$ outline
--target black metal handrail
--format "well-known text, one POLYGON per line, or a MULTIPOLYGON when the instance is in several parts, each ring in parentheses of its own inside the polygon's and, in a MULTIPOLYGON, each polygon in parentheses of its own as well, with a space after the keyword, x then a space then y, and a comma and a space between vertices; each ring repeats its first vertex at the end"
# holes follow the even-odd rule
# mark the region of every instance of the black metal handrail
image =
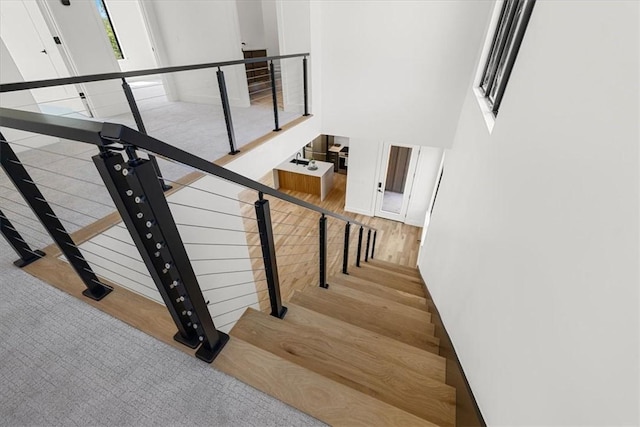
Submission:
MULTIPOLYGON (((264 273, 268 291, 272 317, 283 318, 288 310, 282 303, 276 255, 276 245, 268 200, 264 199, 265 194, 321 214, 319 222, 318 258, 319 287, 328 288, 327 280, 327 216, 346 222, 343 246, 343 273, 347 274, 350 235, 349 228, 352 223, 360 226, 356 266, 360 265, 363 228, 369 228, 365 258, 367 262, 372 227, 301 200, 243 176, 121 124, 56 116, 41 113, 0 108, 0 126, 96 145, 100 151, 92 159, 127 229, 177 328, 174 340, 195 349, 197 357, 208 362, 212 362, 230 338, 217 328, 205 297, 181 236, 176 222, 158 179, 157 165, 151 159, 154 154, 258 192, 259 198, 254 205, 264 264, 264 273), (138 157, 137 150, 148 152, 150 160, 138 157)), ((114 289, 99 279, 82 252, 95 253, 79 247, 44 197, 22 163, 0 132, 0 165, 86 286, 83 295, 99 301, 114 289)), ((31 248, 1 211, 1 233, 13 247, 20 257, 15 265, 25 265, 44 256, 43 252, 31 248)), ((256 266, 248 270, 235 271, 255 271, 256 266)), ((228 301, 220 299, 212 304, 228 301)))
POLYGON ((311 54, 308 53, 293 54, 235 60, 207 63, 166 67, 122 72, 116 72, 52 79, 23 82, 5 83, 0 85, 0 93, 64 85, 77 84, 100 81, 142 76, 195 70, 227 66, 261 62, 268 62, 274 60, 301 57, 305 58, 311 54))
POLYGON ((226 180, 325 215, 369 229, 375 229, 354 219, 334 212, 304 201, 208 161, 164 142, 120 124, 56 116, 33 112, 4 108, 0 108, 0 126, 93 144, 102 147, 117 143, 142 149, 150 153, 170 159, 226 180))

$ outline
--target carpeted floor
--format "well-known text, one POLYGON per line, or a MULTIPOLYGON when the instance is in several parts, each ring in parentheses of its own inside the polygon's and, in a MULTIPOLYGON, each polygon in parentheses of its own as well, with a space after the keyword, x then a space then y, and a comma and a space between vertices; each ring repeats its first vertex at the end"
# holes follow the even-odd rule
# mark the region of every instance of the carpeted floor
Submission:
POLYGON ((198 425, 218 426, 323 425, 320 422, 214 369, 209 365, 160 342, 82 302, 33 278, 12 265, 15 256, 5 241, 0 240, 0 426, 61 425, 139 426, 198 425))

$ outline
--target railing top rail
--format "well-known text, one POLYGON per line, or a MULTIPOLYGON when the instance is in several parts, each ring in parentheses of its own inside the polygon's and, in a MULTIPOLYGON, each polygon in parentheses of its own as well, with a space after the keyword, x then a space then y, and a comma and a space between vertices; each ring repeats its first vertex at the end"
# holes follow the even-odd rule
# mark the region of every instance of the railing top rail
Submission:
POLYGON ((4 108, 0 108, 0 126, 93 144, 105 148, 114 143, 134 146, 154 154, 179 162, 196 169, 259 192, 263 193, 328 216, 353 224, 372 229, 372 227, 348 217, 317 206, 294 197, 220 166, 173 146, 120 124, 48 115, 40 113, 4 108))
POLYGON ((148 75, 163 74, 175 72, 214 68, 233 65, 262 62, 274 60, 309 56, 309 53, 294 54, 234 60, 219 62, 197 64, 167 67, 139 70, 124 72, 116 72, 61 78, 23 82, 8 83, 0 84, 0 93, 56 86, 109 80, 148 75))

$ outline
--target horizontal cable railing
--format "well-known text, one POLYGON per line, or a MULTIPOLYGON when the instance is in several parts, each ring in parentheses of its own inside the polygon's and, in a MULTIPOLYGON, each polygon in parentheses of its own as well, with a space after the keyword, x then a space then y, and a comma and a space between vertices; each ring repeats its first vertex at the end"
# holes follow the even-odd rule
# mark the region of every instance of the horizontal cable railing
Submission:
POLYGON ((264 57, 196 64, 156 68, 123 72, 118 72, 104 73, 72 77, 40 80, 25 82, 6 83, 0 84, 0 93, 39 88, 100 81, 169 73, 184 71, 189 71, 222 67, 227 66, 254 63, 293 58, 303 58, 309 56, 309 53, 294 54, 264 57))
POLYGON ((178 330, 175 339, 198 350, 195 355, 210 362, 225 344, 228 331, 248 307, 264 311, 281 318, 287 312, 283 303, 295 291, 309 285, 327 287, 330 275, 346 273, 351 264, 359 265, 363 251, 365 260, 374 253, 376 231, 364 223, 320 207, 233 172, 157 139, 123 125, 0 108, 0 126, 62 139, 54 144, 32 149, 22 136, 15 141, 0 138, 0 163, 6 175, 0 177, 0 197, 2 233, 20 256, 23 264, 42 258, 52 242, 60 249, 54 255, 63 257, 81 278, 87 288, 85 295, 98 300, 109 294, 114 283, 165 304, 178 330), (171 173, 163 178, 159 173, 158 164, 171 173), (163 182, 174 188, 164 192, 163 182))
POLYGON ((193 103, 198 104, 200 131, 214 138, 214 143, 204 154, 212 161, 226 153, 237 154, 243 145, 268 133, 268 117, 258 110, 272 107, 272 131, 279 131, 284 123, 289 123, 300 115, 309 116, 307 73, 307 53, 294 54, 165 67, 124 72, 115 72, 24 82, 0 83, 0 93, 9 94, 30 89, 42 101, 34 102, 15 102, 3 105, 22 110, 35 110, 63 117, 96 119, 124 123, 164 140, 176 139, 175 143, 182 143, 180 134, 186 133, 192 125, 179 118, 185 114, 194 114, 193 103), (62 92, 54 99, 45 91, 53 87, 62 92), (256 70, 266 73, 267 80, 261 83, 255 75, 256 70), (251 64, 260 64, 265 66, 240 71, 239 67, 246 67, 251 64), (152 82, 131 81, 145 77, 155 80, 152 82), (232 78, 231 93, 227 88, 228 78, 232 78), (223 139, 227 139, 228 151, 220 143, 223 139), (242 82, 246 78, 246 90, 242 82), (165 81, 155 82, 159 77, 165 81), (177 120, 166 120, 175 116, 177 120), (216 106, 208 109, 205 105, 216 106))

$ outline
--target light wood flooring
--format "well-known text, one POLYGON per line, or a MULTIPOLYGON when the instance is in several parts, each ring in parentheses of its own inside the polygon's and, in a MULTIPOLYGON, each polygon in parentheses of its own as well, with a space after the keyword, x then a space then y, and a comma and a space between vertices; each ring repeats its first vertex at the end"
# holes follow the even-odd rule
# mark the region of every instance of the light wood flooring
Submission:
MULTIPOLYGON (((319 285, 318 240, 320 215, 315 212, 271 197, 269 201, 272 216, 281 292, 284 301, 288 301, 295 291, 319 285)), ((346 191, 346 175, 334 174, 334 187, 323 202, 319 196, 288 190, 282 191, 298 198, 326 209, 351 218, 377 230, 374 258, 409 267, 416 267, 421 232, 421 228, 385 219, 353 214, 344 210, 344 203, 346 191)), ((342 271, 345 225, 343 221, 328 217, 327 222, 327 277, 342 271)), ((359 227, 352 224, 350 232, 349 271, 355 268, 359 227)), ((268 299, 263 271, 259 270, 255 274, 257 288, 260 296, 262 311, 268 311, 268 299)), ((253 245, 260 243, 256 222, 252 220, 245 220, 245 229, 249 232, 246 243, 253 245)), ((246 202, 256 202, 255 191, 247 191, 241 194, 240 199, 246 202)), ((250 257, 261 257, 261 249, 256 246, 250 246, 250 257)), ((365 259, 367 232, 366 228, 363 235, 361 262, 365 259)), ((261 179, 262 184, 273 186, 273 176, 269 174, 261 179)), ((254 207, 248 205, 243 205, 243 215, 251 216, 254 207)), ((256 269, 262 268, 262 260, 256 259, 253 263, 256 269)), ((373 244, 373 233, 371 239, 371 249, 373 244)))

